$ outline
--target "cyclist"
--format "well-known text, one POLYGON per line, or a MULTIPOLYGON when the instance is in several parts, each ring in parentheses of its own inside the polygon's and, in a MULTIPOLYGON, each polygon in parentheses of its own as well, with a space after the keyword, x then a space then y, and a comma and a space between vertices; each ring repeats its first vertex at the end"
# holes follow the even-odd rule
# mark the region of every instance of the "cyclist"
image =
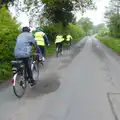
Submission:
POLYGON ((28 81, 32 87, 33 86, 37 83, 36 82, 33 78, 31 67, 29 63, 29 59, 31 55, 32 51, 32 45, 36 48, 37 52, 41 53, 40 52, 39 47, 37 45, 36 40, 35 42, 33 35, 32 37, 32 33, 30 33, 30 28, 28 27, 23 27, 22 29, 22 33, 18 36, 16 41, 16 45, 14 49, 14 54, 15 58, 22 60, 25 65, 28 75, 28 81))
POLYGON ((55 45, 56 43, 56 48, 60 47, 61 53, 62 53, 63 42, 64 40, 63 36, 60 34, 56 36, 55 45))
POLYGON ((70 43, 71 46, 71 40, 73 39, 71 35, 69 33, 66 37, 66 41, 68 45, 70 43))
POLYGON ((39 46, 40 49, 42 53, 43 57, 43 62, 45 59, 45 53, 46 55, 45 49, 45 45, 49 46, 49 42, 47 37, 45 33, 41 30, 38 28, 35 33, 34 36, 38 46, 39 46))

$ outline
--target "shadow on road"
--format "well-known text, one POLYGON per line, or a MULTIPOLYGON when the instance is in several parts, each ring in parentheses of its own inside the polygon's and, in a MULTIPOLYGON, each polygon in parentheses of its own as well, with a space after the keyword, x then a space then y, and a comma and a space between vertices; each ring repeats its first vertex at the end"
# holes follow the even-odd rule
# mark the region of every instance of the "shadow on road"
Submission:
POLYGON ((44 94, 48 94, 52 92, 54 92, 58 89, 60 85, 59 76, 55 73, 50 73, 46 75, 43 77, 39 79, 41 80, 38 80, 38 84, 33 88, 28 90, 28 93, 27 91, 25 97, 29 98, 33 98, 38 97, 42 95, 43 97, 44 94))

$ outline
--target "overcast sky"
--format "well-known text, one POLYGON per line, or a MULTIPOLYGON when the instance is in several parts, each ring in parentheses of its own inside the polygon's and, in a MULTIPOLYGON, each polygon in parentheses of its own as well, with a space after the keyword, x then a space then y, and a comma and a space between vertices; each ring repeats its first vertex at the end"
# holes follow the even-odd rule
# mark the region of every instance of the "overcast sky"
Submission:
MULTIPOLYGON (((109 4, 109 0, 93 0, 96 2, 97 10, 89 10, 82 16, 87 17, 89 17, 94 24, 95 25, 100 24, 98 23, 103 23, 104 21, 105 5, 106 6, 110 5, 109 4)), ((78 20, 81 16, 80 13, 77 14, 78 20)))
MULTIPOLYGON (((94 24, 95 25, 100 24, 98 23, 103 23, 104 22, 104 18, 105 6, 108 6, 109 2, 109 0, 93 0, 96 2, 97 10, 91 11, 93 10, 90 11, 89 9, 84 15, 84 17, 89 17, 94 24)), ((28 23, 28 19, 26 15, 24 14, 26 13, 21 13, 21 14, 18 19, 18 21, 22 22, 22 26, 28 26, 29 24, 28 23)), ((77 15, 77 19, 78 19, 82 16, 81 15, 80 13, 77 13, 76 17, 77 15)), ((15 14, 13 8, 11 8, 11 9, 13 13, 13 16, 15 14)))

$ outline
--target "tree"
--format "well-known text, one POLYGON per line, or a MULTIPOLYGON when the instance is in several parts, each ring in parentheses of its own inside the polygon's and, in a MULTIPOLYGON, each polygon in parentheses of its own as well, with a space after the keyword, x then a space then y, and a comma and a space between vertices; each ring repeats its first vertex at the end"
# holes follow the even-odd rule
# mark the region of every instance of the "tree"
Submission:
MULTIPOLYGON (((47 21, 54 23, 62 23, 65 27, 68 23, 72 22, 75 23, 75 18, 73 12, 76 11, 81 11, 83 14, 86 10, 87 9, 94 9, 95 7, 94 2, 93 4, 92 0, 24 0, 24 9, 22 6, 22 10, 27 11, 30 15, 30 20, 34 21, 33 20, 34 17, 37 21, 38 21, 44 17, 46 20, 47 21), (42 6, 44 6, 44 10, 42 12, 41 7, 42 6)), ((18 2, 15 3, 17 3, 16 6, 18 6, 18 2)), ((16 0, 18 1, 20 0, 16 0)), ((33 23, 32 21, 31 23, 33 23)))
POLYGON ((15 0, 0 0, 0 8, 2 8, 3 4, 7 9, 9 5, 14 3, 15 0))
POLYGON ((0 11, 0 62, 10 60, 13 58, 13 51, 15 40, 17 36, 19 33, 19 24, 16 24, 16 22, 15 18, 12 18, 12 17, 8 11, 4 8, 3 7, 0 11))
POLYGON ((103 23, 101 23, 95 26, 93 26, 93 34, 97 33, 103 28, 105 28, 105 24, 103 23))
POLYGON ((111 35, 115 37, 120 37, 120 0, 116 0, 112 1, 114 0, 110 0, 109 7, 106 7, 106 11, 105 16, 108 27, 110 31, 110 35, 111 35))
POLYGON ((89 31, 90 30, 93 28, 93 24, 90 19, 86 17, 87 18, 82 17, 78 22, 77 24, 81 26, 85 32, 86 34, 87 36, 89 31))
POLYGON ((52 1, 48 0, 42 0, 43 3, 45 3, 45 7, 44 16, 54 23, 62 23, 65 27, 68 23, 73 22, 75 22, 75 18, 73 12, 74 11, 78 11, 79 9, 82 13, 85 12, 86 9, 91 8, 95 8, 92 6, 94 6, 92 1, 90 0, 83 0, 85 1, 81 0, 50 0, 52 1))
POLYGON ((109 31, 109 29, 105 26, 103 27, 101 27, 98 32, 99 37, 100 36, 104 36, 108 35, 109 31))

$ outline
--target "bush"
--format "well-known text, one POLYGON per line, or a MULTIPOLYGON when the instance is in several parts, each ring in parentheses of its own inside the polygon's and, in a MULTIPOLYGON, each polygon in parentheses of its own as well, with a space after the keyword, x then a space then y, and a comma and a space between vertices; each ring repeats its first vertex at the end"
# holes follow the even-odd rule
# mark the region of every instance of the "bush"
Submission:
POLYGON ((51 42, 54 42, 56 37, 59 33, 63 35, 63 36, 67 34, 71 34, 74 40, 76 39, 80 39, 83 35, 84 37, 84 32, 80 27, 76 25, 70 24, 66 27, 63 27, 62 24, 52 24, 48 26, 44 26, 43 29, 45 33, 46 33, 48 37, 51 42))
POLYGON ((11 14, 3 7, 4 8, 0 9, 0 79, 2 79, 7 78, 10 74, 11 67, 10 62, 13 58, 13 51, 15 44, 16 37, 17 37, 20 31, 19 30, 19 26, 20 25, 16 24, 16 22, 15 18, 12 18, 11 14))

